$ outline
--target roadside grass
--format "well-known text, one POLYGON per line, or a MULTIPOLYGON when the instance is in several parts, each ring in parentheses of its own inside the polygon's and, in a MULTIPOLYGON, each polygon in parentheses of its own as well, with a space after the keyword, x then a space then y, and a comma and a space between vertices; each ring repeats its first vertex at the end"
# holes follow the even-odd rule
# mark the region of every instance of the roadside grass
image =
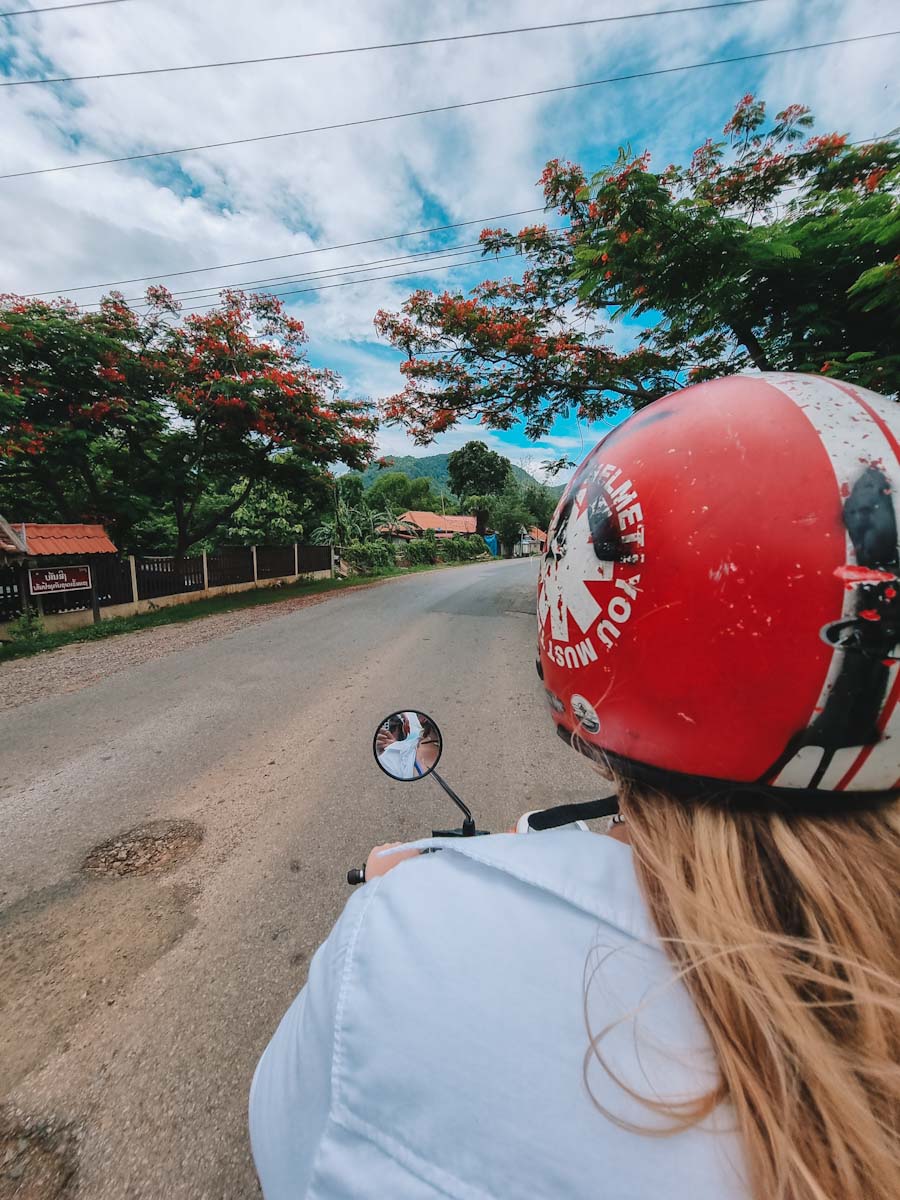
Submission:
POLYGON ((331 579, 297 583, 281 587, 262 586, 257 589, 174 605, 134 616, 105 619, 99 623, 68 630, 45 632, 33 638, 0 643, 0 663, 49 651, 71 644, 99 640, 131 632, 190 621, 212 615, 277 603, 291 598, 311 596, 375 583, 381 580, 472 563, 439 563, 392 569, 368 575, 359 575, 344 579, 331 579))

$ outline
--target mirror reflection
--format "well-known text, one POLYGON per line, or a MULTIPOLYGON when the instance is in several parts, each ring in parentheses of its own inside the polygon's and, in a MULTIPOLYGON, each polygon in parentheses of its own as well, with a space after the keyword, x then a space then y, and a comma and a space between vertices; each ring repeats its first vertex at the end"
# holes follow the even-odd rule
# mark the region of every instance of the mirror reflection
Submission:
POLYGON ((413 780, 425 777, 436 767, 442 753, 442 737, 436 724, 427 714, 411 710, 394 712, 380 723, 375 734, 373 748, 377 764, 392 778, 400 780, 413 780))

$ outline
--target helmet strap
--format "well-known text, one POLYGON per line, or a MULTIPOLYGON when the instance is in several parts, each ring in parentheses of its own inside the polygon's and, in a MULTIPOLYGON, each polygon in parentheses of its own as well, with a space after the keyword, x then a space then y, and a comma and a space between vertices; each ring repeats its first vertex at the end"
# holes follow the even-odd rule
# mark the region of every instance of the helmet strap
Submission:
POLYGON ((618 795, 613 795, 587 802, 562 805, 531 813, 528 822, 531 829, 538 831, 555 828, 581 820, 618 815, 618 795))

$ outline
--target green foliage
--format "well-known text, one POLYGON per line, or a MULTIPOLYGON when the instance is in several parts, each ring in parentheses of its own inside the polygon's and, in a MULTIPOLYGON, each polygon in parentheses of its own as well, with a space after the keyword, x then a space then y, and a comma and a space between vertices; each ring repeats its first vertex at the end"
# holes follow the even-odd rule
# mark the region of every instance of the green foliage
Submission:
POLYGON ((465 548, 465 556, 467 560, 472 560, 484 556, 490 556, 490 552, 483 537, 476 534, 472 534, 458 539, 453 540, 465 548))
POLYGON ((508 459, 490 450, 482 441, 472 440, 448 456, 448 472, 451 488, 458 497, 474 493, 483 495, 500 493, 509 482, 511 465, 508 459))
POLYGON ((465 513, 476 516, 476 533, 483 537, 492 522, 494 509, 498 498, 495 494, 480 495, 474 494, 464 498, 460 504, 465 513))
MULTIPOLYGON (((218 535, 218 541, 223 544, 254 545, 268 545, 287 544, 304 540, 305 527, 310 520, 315 519, 316 511, 328 502, 331 492, 324 475, 311 478, 295 490, 288 480, 266 480, 253 490, 233 514, 218 535)), ((238 494, 245 485, 241 481, 231 487, 232 496, 238 494)))
POLYGON ((542 176, 547 208, 568 217, 568 227, 529 226, 517 232, 484 229, 480 239, 486 253, 518 253, 528 261, 521 280, 487 280, 467 295, 419 290, 410 296, 399 313, 378 312, 375 329, 405 353, 404 389, 381 405, 386 421, 401 424, 422 444, 463 419, 504 431, 523 420, 528 437, 543 437, 559 416, 599 421, 619 411, 639 408, 686 384, 751 368, 833 374, 896 397, 900 391, 900 144, 895 136, 853 147, 842 134, 807 137, 813 117, 802 105, 790 105, 767 125, 765 104, 745 95, 720 139, 708 138, 686 166, 651 170, 650 154, 621 149, 617 160, 588 178, 578 165, 553 159, 542 176), (607 339, 609 313, 645 323, 643 341, 629 351, 618 353, 607 339))
POLYGON ((469 535, 465 536, 455 536, 451 538, 441 540, 437 548, 438 561, 445 562, 462 562, 471 561, 489 552, 483 538, 477 535, 469 535))
POLYGON ((401 472, 387 471, 377 477, 364 495, 365 501, 370 507, 378 509, 388 503, 399 512, 410 510, 434 511, 440 507, 440 500, 433 490, 429 478, 410 478, 401 472))
POLYGON ((392 546, 381 539, 371 539, 364 541, 354 541, 342 548, 342 558, 360 574, 371 575, 391 570, 395 567, 395 558, 392 546))
POLYGON ((547 488, 529 476, 530 483, 521 488, 512 477, 501 494, 473 495, 464 498, 463 507, 466 512, 476 516, 476 532, 482 536, 489 528, 496 528, 502 513, 512 506, 523 516, 522 524, 527 528, 536 525, 545 531, 558 502, 559 490, 547 488))
POLYGON ((512 546, 518 541, 522 529, 528 529, 532 522, 531 514, 525 507, 519 496, 513 492, 509 492, 498 498, 493 517, 493 525, 507 553, 511 552, 512 546))
POLYGON ((331 544, 342 546, 351 542, 377 538, 382 527, 396 524, 401 512, 399 507, 380 497, 383 506, 375 507, 370 505, 368 496, 364 494, 359 503, 351 504, 346 497, 356 495, 355 488, 345 489, 338 485, 330 489, 330 509, 326 508, 318 526, 314 530, 311 537, 312 544, 331 544))
POLYGON ((438 557, 438 540, 431 529, 421 538, 415 538, 403 549, 411 565, 418 566, 428 563, 437 563, 438 557))
POLYGON ((466 561, 466 556, 463 537, 454 536, 450 538, 441 539, 437 551, 437 561, 448 563, 452 563, 466 561))
POLYGON ((531 517, 531 522, 542 530, 546 531, 558 502, 558 492, 536 482, 522 489, 521 494, 522 505, 531 517))
POLYGON ((364 487, 362 476, 355 472, 349 472, 337 479, 337 487, 340 496, 350 508, 357 508, 363 503, 364 487))
POLYGON ((37 610, 28 605, 19 617, 10 622, 7 628, 8 637, 14 642, 34 642, 42 638, 46 632, 44 624, 37 610))
POLYGON ((459 536, 438 539, 432 530, 421 537, 414 539, 405 546, 403 552, 410 565, 429 565, 437 563, 451 563, 471 561, 488 552, 483 538, 477 535, 459 536))

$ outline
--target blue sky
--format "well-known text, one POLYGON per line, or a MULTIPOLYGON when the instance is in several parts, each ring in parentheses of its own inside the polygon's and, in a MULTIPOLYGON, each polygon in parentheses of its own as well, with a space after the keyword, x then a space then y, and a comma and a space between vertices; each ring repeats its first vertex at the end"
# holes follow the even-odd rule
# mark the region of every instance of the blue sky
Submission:
MULTIPOLYGON (((699 141, 718 134, 743 92, 757 92, 776 110, 795 100, 812 105, 822 130, 835 128, 856 138, 884 132, 899 123, 895 40, 871 42, 326 133, 134 163, 0 181, 0 291, 61 290, 84 302, 98 299, 101 290, 68 291, 74 286, 154 274, 174 288, 194 289, 340 267, 476 241, 479 226, 246 267, 171 276, 175 272, 269 255, 286 254, 539 206, 542 198, 535 184, 548 157, 571 157, 592 171, 614 158, 619 143, 652 150, 654 162, 685 161, 699 141)), ((468 100, 889 29, 897 6, 887 0, 763 0, 732 9, 296 62, 61 86, 2 89, 5 172, 273 132, 468 100)), ((466 2, 439 6, 404 0, 325 2, 206 0, 131 0, 123 4, 0 21, 0 73, 15 78, 51 73, 78 74, 345 47, 658 9, 662 0, 466 2)), ((340 370, 349 392, 377 399, 401 388, 397 354, 376 342, 371 318, 379 307, 397 308, 415 286, 466 289, 509 265, 464 267, 296 296, 290 304, 307 325, 312 359, 340 370)), ((486 435, 480 426, 456 428, 427 449, 414 447, 400 429, 383 430, 379 449, 389 454, 450 450, 475 435, 534 467, 544 458, 587 453, 602 431, 559 420, 543 443, 532 447, 519 430, 486 435)), ((627 321, 613 329, 613 344, 626 347, 636 334, 627 321)), ((411 269, 387 263, 372 274, 411 269)))

